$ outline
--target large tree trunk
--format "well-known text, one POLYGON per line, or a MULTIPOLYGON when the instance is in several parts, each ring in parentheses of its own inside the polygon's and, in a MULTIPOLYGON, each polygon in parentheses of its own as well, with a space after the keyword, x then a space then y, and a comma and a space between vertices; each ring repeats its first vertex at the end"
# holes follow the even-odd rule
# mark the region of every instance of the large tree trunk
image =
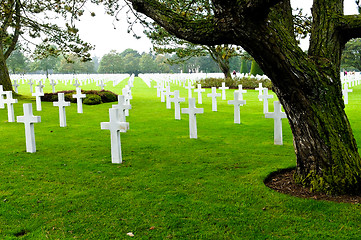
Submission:
POLYGON ((338 34, 334 34, 321 30, 336 28, 336 24, 330 20, 327 5, 333 6, 332 2, 320 0, 323 4, 314 4, 313 9, 316 13, 323 12, 324 16, 314 15, 314 21, 319 23, 314 25, 309 54, 307 55, 293 46, 294 42, 281 40, 291 28, 287 29, 290 23, 290 11, 284 11, 290 8, 288 3, 278 5, 283 11, 276 11, 278 23, 272 17, 273 12, 270 17, 275 23, 274 28, 261 29, 257 34, 263 38, 255 36, 247 45, 261 67, 272 80, 276 93, 286 112, 294 138, 294 144, 297 161, 297 167, 295 177, 296 181, 314 190, 333 194, 354 193, 361 193, 361 161, 354 136, 344 109, 344 103, 342 98, 340 74, 340 57, 344 45, 338 34), (265 36, 270 42, 260 47, 265 36), (279 12, 284 15, 280 18, 279 12), (273 38, 278 32, 278 37, 273 38))
POLYGON ((212 0, 214 15, 207 18, 188 19, 169 9, 164 5, 152 0, 131 0, 135 9, 144 13, 155 20, 167 30, 179 37, 195 43, 211 45, 224 44, 236 44, 241 46, 252 55, 265 73, 272 80, 275 91, 287 114, 294 138, 294 146, 297 159, 297 171, 295 177, 297 181, 315 191, 320 191, 334 194, 353 193, 361 193, 361 160, 351 128, 344 109, 341 90, 340 71, 340 56, 345 43, 351 38, 361 36, 361 17, 352 16, 348 17, 343 15, 343 0, 314 0, 313 9, 313 20, 311 33, 310 48, 308 54, 304 53, 299 47, 295 37, 292 12, 290 1, 286 0, 261 0, 255 1, 225 0, 212 0))
POLYGON ((1 42, 0 44, 0 85, 2 85, 5 92, 6 91, 13 91, 13 89, 9 74, 8 69, 6 64, 6 60, 2 50, 3 48, 1 42))

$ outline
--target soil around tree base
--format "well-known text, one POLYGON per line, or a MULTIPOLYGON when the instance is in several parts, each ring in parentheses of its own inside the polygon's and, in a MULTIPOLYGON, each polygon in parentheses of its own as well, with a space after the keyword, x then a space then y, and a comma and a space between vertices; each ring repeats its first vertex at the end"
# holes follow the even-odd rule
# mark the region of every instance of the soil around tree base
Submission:
POLYGON ((361 204, 361 196, 344 195, 336 196, 329 195, 322 193, 318 193, 312 192, 308 189, 299 184, 296 184, 293 178, 295 172, 295 168, 291 168, 287 169, 283 169, 272 173, 264 180, 265 185, 270 188, 278 192, 302 198, 331 201, 336 202, 350 203, 357 204, 361 204))

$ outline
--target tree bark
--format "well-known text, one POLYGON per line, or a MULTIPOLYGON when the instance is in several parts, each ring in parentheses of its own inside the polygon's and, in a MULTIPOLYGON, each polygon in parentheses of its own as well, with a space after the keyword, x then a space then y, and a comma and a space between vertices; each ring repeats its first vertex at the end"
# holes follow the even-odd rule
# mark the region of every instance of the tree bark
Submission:
POLYGON ((297 168, 295 179, 299 182, 315 191, 320 191, 333 194, 356 193, 361 193, 361 160, 353 134, 344 107, 341 90, 340 71, 340 56, 346 42, 352 37, 361 37, 361 18, 343 16, 343 0, 314 0, 313 9, 313 18, 309 54, 304 53, 298 45, 294 33, 292 10, 289 0, 258 0, 252 1, 226 0, 213 0, 214 10, 214 15, 201 18, 189 17, 166 8, 167 7, 155 0, 130 0, 134 8, 152 18, 169 32, 179 37, 195 43, 208 45, 231 44, 239 45, 252 55, 265 73, 272 80, 275 91, 287 114, 294 138, 294 146, 297 159, 297 168))
POLYGON ((3 46, 1 42, 0 43, 0 85, 2 85, 5 92, 6 91, 13 91, 13 89, 10 77, 6 63, 6 59, 3 52, 3 46))

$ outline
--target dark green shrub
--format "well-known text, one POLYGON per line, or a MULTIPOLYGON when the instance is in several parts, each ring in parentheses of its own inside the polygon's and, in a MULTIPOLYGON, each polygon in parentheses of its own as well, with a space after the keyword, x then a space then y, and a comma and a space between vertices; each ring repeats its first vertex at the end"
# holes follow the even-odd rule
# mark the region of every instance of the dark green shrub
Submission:
POLYGON ((258 87, 260 82, 261 84, 262 82, 262 86, 268 88, 268 89, 272 89, 272 83, 269 79, 263 78, 265 79, 258 79, 254 77, 243 77, 241 78, 237 77, 232 79, 216 78, 209 78, 198 81, 197 83, 200 83, 204 88, 217 87, 217 88, 222 86, 222 82, 225 82, 226 86, 230 88, 231 89, 237 89, 239 84, 241 84, 244 89, 254 89, 258 87))
POLYGON ((250 74, 254 76, 258 75, 262 75, 264 74, 262 70, 258 64, 254 59, 252 62, 250 73, 250 74))
MULTIPOLYGON (((95 90, 83 91, 82 89, 82 93, 86 94, 86 98, 83 101, 84 104, 88 104, 91 105, 103 103, 108 102, 113 102, 117 101, 117 95, 114 93, 110 91, 101 91, 95 90), (92 96, 94 95, 98 96, 96 97, 92 96), (90 99, 88 99, 88 94, 89 96, 90 99)), ((72 97, 72 95, 76 93, 73 89, 69 91, 60 91, 56 93, 44 93, 42 100, 45 101, 51 102, 58 101, 58 93, 64 93, 65 97, 65 100, 74 103, 76 103, 77 99, 72 97)))
POLYGON ((103 103, 109 102, 113 102, 117 101, 117 95, 109 91, 102 91, 98 93, 100 94, 99 95, 101 98, 103 103))
POLYGON ((72 93, 67 93, 64 95, 65 99, 65 101, 70 101, 71 103, 75 103, 78 101, 76 99, 71 96, 77 92, 70 92, 72 93))
POLYGON ((85 99, 83 101, 84 104, 90 105, 94 105, 102 103, 102 100, 100 96, 95 94, 87 94, 85 99))

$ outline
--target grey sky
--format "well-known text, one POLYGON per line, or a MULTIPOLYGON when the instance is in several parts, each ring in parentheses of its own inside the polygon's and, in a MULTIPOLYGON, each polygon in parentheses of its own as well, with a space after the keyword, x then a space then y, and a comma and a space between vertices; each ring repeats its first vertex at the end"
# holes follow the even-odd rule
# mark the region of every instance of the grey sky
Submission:
MULTIPOLYGON (((102 7, 93 7, 88 7, 89 12, 93 11, 96 13, 96 17, 90 17, 90 14, 86 13, 82 20, 78 25, 80 32, 82 38, 94 45, 96 49, 91 54, 101 57, 112 50, 116 50, 121 52, 128 48, 134 49, 141 53, 144 52, 148 52, 152 47, 150 42, 144 35, 140 40, 135 39, 132 35, 127 33, 127 27, 126 16, 122 16, 118 22, 114 22, 112 17, 105 14, 102 7), (113 29, 115 25, 116 29, 113 29)), ((310 8, 312 4, 312 0, 291 0, 292 6, 294 8, 303 8, 305 13, 310 13, 310 8)), ((357 7, 354 0, 344 0, 345 4, 345 14, 357 14, 357 7)), ((301 43, 301 48, 306 49, 308 45, 308 40, 303 40, 301 43)), ((134 30, 141 36, 143 30, 141 26, 137 26, 134 30)))

